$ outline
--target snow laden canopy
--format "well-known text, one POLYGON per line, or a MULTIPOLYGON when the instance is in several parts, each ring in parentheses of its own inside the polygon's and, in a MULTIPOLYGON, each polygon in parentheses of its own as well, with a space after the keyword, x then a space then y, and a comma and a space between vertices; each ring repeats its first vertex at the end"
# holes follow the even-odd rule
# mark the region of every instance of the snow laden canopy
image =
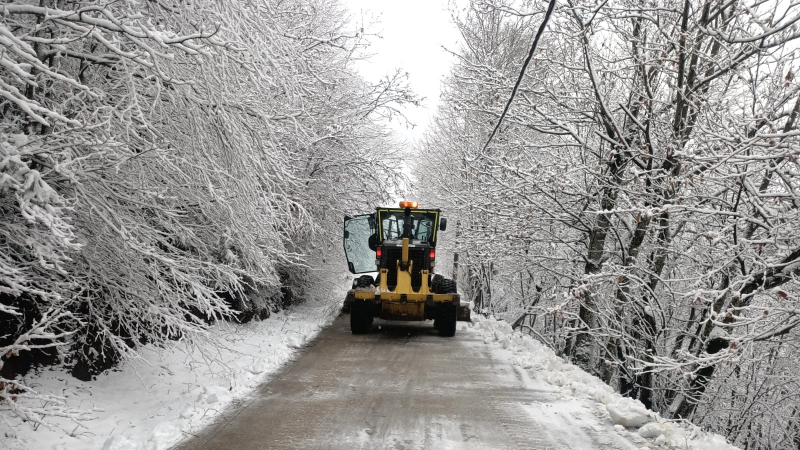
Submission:
MULTIPOLYGON (((139 344, 202 336, 209 321, 227 317, 248 318, 302 297, 320 275, 309 270, 327 262, 344 211, 377 203, 404 181, 396 169, 399 156, 382 123, 397 116, 396 106, 416 100, 399 74, 370 85, 356 75, 352 65, 367 44, 364 28, 349 24, 341 7, 329 0, 226 2, 214 1, 22 1, 0 4, 0 292, 0 408, 38 422, 37 409, 24 399, 47 397, 12 379, 36 361, 63 359, 84 380, 131 355, 139 344)), ((71 414, 49 396, 48 415, 71 414)))
POLYGON ((744 449, 797 448, 800 438, 800 380, 798 374, 800 243, 800 201, 798 124, 800 86, 797 82, 800 3, 796 1, 560 1, 504 122, 490 146, 481 151, 510 93, 547 3, 525 0, 472 0, 465 10, 452 11, 465 42, 444 88, 443 103, 422 145, 417 178, 432 181, 418 187, 427 201, 448 209, 454 233, 454 267, 460 286, 480 310, 502 316, 622 392, 669 417, 689 419, 726 436, 744 449))

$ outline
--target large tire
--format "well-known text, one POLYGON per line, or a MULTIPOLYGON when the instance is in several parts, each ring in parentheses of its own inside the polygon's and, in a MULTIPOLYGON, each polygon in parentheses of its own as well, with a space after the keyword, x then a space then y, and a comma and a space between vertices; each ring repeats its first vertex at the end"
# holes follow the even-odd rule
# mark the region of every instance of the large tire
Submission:
POLYGON ((369 275, 363 275, 356 280, 356 288, 367 288, 372 286, 376 283, 373 277, 369 275))
POLYGON ((452 304, 442 304, 440 307, 439 316, 435 322, 436 326, 439 332, 440 336, 447 337, 452 337, 455 335, 457 322, 457 308, 452 304))
POLYGON ((440 293, 445 294, 453 293, 453 294, 457 293, 457 285, 455 280, 447 279, 443 278, 438 285, 440 293))
POLYGON ((373 321, 372 308, 372 304, 362 300, 353 302, 351 306, 350 321, 351 330, 352 334, 367 334, 371 328, 373 321))
POLYGON ((430 283, 430 287, 429 285, 430 292, 436 294, 436 293, 440 293, 439 290, 440 284, 441 282, 444 278, 439 274, 434 274, 431 276, 430 283))
MULTIPOLYGON (((455 305, 451 304, 442 304, 438 316, 434 323, 435 328, 439 331, 439 334, 444 337, 451 337, 455 335, 457 322, 457 309, 455 305)), ((437 284, 437 293, 444 294, 457 294, 457 286, 455 280, 447 279, 442 277, 437 284)))

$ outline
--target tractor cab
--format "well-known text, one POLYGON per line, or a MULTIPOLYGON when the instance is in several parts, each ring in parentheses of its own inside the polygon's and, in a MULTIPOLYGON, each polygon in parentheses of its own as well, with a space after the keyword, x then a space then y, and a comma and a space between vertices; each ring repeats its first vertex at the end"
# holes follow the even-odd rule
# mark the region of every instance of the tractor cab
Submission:
MULTIPOLYGON (((424 269, 432 275, 435 265, 437 232, 446 230, 447 220, 441 217, 438 209, 424 210, 416 209, 416 202, 402 202, 406 207, 400 209, 394 208, 378 208, 375 213, 345 218, 344 231, 344 246, 350 272, 356 274, 377 272, 382 268, 387 268, 402 257, 403 239, 408 239, 409 264, 412 277, 412 287, 417 290, 421 287, 421 274, 424 269)), ((387 284, 392 291, 397 284, 396 271, 390 271, 387 284)))
POLYGON ((446 230, 447 222, 441 215, 439 209, 419 209, 416 202, 400 202, 400 208, 377 208, 375 213, 344 218, 344 247, 350 272, 356 274, 378 273, 377 277, 362 275, 355 280, 345 302, 344 309, 351 311, 351 327, 354 333, 366 332, 371 325, 373 316, 389 320, 420 320, 433 319, 442 336, 452 336, 455 332, 455 324, 460 298, 456 291, 455 282, 434 274, 438 233, 446 230))

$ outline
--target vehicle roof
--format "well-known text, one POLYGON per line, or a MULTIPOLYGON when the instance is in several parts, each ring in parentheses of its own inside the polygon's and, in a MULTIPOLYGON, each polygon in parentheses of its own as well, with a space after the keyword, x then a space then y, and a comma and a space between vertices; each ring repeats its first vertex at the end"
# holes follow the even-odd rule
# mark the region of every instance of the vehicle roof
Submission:
MULTIPOLYGON (((395 207, 379 207, 375 209, 378 210, 392 212, 399 212, 404 213, 406 209, 395 207)), ((418 212, 441 212, 441 209, 435 208, 427 208, 425 209, 419 208, 415 209, 411 209, 411 213, 418 212)))

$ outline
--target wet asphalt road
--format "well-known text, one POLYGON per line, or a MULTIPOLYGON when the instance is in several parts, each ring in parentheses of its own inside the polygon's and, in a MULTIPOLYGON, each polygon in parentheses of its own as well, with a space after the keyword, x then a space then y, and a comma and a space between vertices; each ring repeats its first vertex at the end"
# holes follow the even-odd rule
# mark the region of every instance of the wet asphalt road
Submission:
POLYGON ((558 393, 551 385, 529 378, 524 371, 510 364, 507 357, 493 344, 485 343, 480 334, 459 322, 456 338, 440 338, 429 322, 402 323, 377 320, 368 335, 352 335, 349 330, 349 316, 339 318, 302 352, 296 360, 260 388, 249 401, 178 448, 182 450, 261 449, 398 449, 533 449, 548 450, 575 449, 626 450, 637 448, 615 433, 611 422, 597 406, 572 399, 560 401, 558 393))

